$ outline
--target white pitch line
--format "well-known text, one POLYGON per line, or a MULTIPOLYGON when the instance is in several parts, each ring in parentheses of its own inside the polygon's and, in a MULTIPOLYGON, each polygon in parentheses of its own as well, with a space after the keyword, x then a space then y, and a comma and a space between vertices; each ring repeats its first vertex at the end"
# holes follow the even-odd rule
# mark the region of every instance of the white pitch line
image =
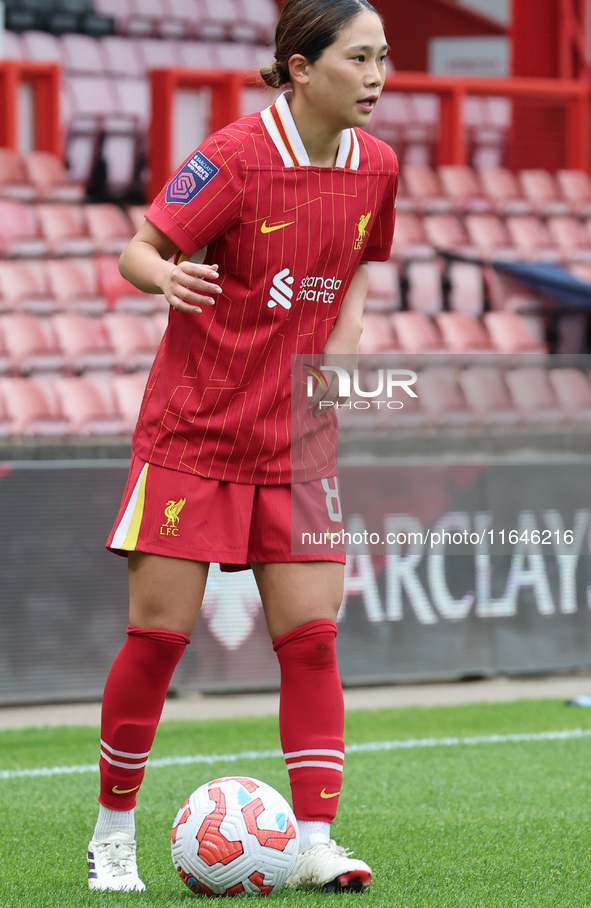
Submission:
MULTIPOLYGON (((375 742, 347 745, 345 749, 347 754, 413 749, 470 745, 579 739, 591 736, 591 730, 574 729, 573 730, 532 733, 463 737, 428 738, 375 742)), ((262 751, 248 751, 232 754, 221 754, 181 756, 174 756, 150 760, 147 769, 182 765, 232 763, 243 761, 280 758, 284 755, 280 749, 262 751)), ((98 763, 78 765, 10 770, 0 770, 0 780, 28 777, 39 777, 99 772, 98 763)))

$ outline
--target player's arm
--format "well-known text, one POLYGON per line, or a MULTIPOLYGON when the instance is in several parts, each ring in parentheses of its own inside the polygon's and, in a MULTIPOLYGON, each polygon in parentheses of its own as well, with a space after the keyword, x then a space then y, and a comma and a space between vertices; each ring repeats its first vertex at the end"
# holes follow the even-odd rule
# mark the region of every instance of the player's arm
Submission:
MULTIPOLYGON (((336 365, 347 369, 350 377, 357 366, 359 343, 363 328, 363 313, 368 287, 368 262, 361 262, 349 287, 334 325, 323 349, 322 365, 336 365)), ((347 398, 338 398, 338 376, 334 374, 328 387, 324 392, 319 384, 310 402, 309 409, 314 409, 314 415, 320 415, 321 410, 318 406, 320 400, 344 403, 347 398)))
POLYGON ((182 311, 194 313, 203 311, 199 306, 214 305, 216 296, 221 292, 221 287, 210 282, 218 279, 218 265, 205 265, 184 261, 176 265, 169 260, 179 249, 162 231, 146 220, 121 255, 119 262, 121 274, 136 287, 144 292, 154 294, 163 293, 171 306, 182 311))

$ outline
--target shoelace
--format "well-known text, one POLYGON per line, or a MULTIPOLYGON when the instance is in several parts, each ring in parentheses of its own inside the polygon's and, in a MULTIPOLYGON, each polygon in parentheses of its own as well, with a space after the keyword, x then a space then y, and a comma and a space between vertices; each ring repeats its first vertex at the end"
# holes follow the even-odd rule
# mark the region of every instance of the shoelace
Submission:
POLYGON ((112 871, 114 876, 123 875, 132 872, 133 867, 128 867, 128 863, 133 860, 133 846, 119 842, 110 843, 105 846, 105 854, 107 861, 112 867, 112 871))

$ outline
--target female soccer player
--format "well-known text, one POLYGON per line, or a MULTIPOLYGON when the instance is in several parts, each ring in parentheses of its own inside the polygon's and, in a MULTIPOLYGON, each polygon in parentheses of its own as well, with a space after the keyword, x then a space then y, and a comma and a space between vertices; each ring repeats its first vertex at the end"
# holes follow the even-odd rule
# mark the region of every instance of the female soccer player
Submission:
MULTIPOLYGON (((150 375, 135 434, 130 477, 108 547, 129 558, 130 624, 126 641, 107 678, 102 710, 99 817, 88 851, 90 889, 144 890, 136 865, 134 807, 171 677, 195 627, 211 561, 231 570, 253 568, 281 672, 280 731, 302 846, 289 887, 362 890, 371 883, 371 869, 329 838, 342 782, 344 709, 336 656, 336 617, 343 596, 343 545, 292 552, 290 514, 295 499, 315 517, 319 531, 342 528, 334 457, 310 473, 305 465, 293 469, 290 447, 291 354, 352 356, 357 352, 367 285, 367 261, 388 259, 393 235, 397 166, 393 150, 363 132, 383 88, 387 49, 381 18, 367 0, 287 0, 277 27, 275 63, 261 74, 272 87, 293 86, 268 110, 245 118, 209 137, 177 172, 148 211, 147 220, 121 256, 121 273, 144 292, 164 294, 171 307, 169 324, 150 375)), ((323 399, 335 401, 338 393, 331 383, 323 399)))

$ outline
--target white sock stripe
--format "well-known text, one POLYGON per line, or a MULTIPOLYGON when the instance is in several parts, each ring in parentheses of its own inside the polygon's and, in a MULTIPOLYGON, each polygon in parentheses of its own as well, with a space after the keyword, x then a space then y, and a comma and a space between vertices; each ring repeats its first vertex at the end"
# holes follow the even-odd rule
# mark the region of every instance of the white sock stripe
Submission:
POLYGON ((294 757, 313 756, 317 756, 321 755, 326 756, 337 757, 344 760, 345 756, 344 752, 336 750, 324 749, 310 749, 288 753, 284 753, 284 757, 286 760, 294 757))
POLYGON ((343 766, 339 764, 321 761, 303 761, 298 763, 287 764, 288 771, 293 771, 291 770, 307 767, 319 767, 332 769, 343 773, 343 766))
POLYGON ((134 770, 138 769, 143 768, 148 764, 148 759, 141 763, 133 763, 135 764, 124 763, 113 759, 108 755, 101 751, 101 757, 105 760, 110 764, 117 767, 124 768, 128 770, 134 770))
POLYGON ((134 753, 118 751, 113 748, 109 745, 101 738, 100 743, 101 747, 106 748, 113 756, 126 757, 132 759, 140 759, 148 757, 150 753, 150 751, 143 753, 134 753))

